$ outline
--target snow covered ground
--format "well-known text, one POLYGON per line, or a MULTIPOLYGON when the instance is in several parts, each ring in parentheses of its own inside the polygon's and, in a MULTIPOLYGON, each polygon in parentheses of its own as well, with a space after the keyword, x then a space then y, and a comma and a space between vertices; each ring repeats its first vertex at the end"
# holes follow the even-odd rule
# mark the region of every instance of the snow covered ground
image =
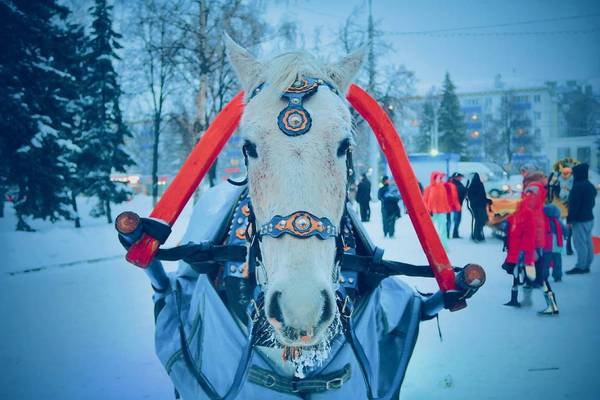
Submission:
MULTIPOLYGON (((151 293, 145 274, 124 261, 112 227, 103 221, 84 217, 82 230, 74 230, 69 223, 51 224, 34 221, 35 233, 14 232, 15 221, 11 210, 7 208, 7 217, 0 220, 0 239, 3 261, 0 267, 0 399, 173 399, 172 386, 153 352, 153 325, 151 293)), ((444 341, 439 339, 435 320, 423 323, 420 335, 402 392, 402 399, 600 399, 600 311, 595 290, 600 286, 600 258, 596 259, 590 275, 564 277, 563 282, 554 285, 561 312, 560 317, 540 318, 535 312, 545 306, 541 291, 533 291, 534 306, 517 310, 502 306, 509 296, 510 279, 499 267, 503 258, 500 242, 492 238, 483 244, 475 244, 466 239, 451 240, 449 255, 455 266, 473 262, 483 265, 488 273, 487 285, 469 302, 469 308, 456 313, 442 312, 439 319, 444 341)), ((366 225, 375 242, 386 249, 386 258, 421 263, 426 262, 406 215, 398 222, 396 239, 383 239, 377 203, 373 205, 373 221, 366 225)), ((131 203, 116 206, 115 214, 130 208, 144 214, 151 208, 148 197, 137 196, 131 203)), ((176 243, 183 233, 190 210, 186 208, 168 243, 176 243)), ((434 290, 434 280, 410 279, 411 283, 423 291, 434 290)), ((565 270, 574 264, 573 256, 564 258, 565 270)), ((468 216, 462 226, 462 236, 468 237, 468 216)), ((80 205, 85 213, 89 206, 83 199, 80 205)))

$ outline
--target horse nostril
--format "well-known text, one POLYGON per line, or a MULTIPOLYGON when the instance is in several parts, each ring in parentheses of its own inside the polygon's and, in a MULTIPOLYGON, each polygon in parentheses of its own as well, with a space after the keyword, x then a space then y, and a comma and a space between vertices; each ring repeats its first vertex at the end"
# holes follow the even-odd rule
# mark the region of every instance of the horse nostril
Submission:
POLYGON ((321 295, 323 299, 323 308, 322 312, 321 317, 318 324, 322 324, 328 321, 332 318, 333 314, 333 303, 331 298, 326 290, 322 290, 321 295))
POLYGON ((276 320, 279 324, 283 324, 284 320, 280 304, 279 302, 281 297, 281 292, 277 291, 273 293, 269 305, 267 314, 267 318, 276 320))

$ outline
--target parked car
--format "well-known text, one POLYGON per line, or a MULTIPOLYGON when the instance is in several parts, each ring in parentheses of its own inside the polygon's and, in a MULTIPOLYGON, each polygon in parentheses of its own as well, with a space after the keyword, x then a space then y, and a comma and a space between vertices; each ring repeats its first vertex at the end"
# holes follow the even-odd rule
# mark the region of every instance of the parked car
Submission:
POLYGON ((509 178, 508 174, 498 165, 490 162, 459 162, 455 171, 464 175, 466 180, 471 180, 474 173, 478 173, 490 197, 496 198, 513 195, 522 191, 521 177, 517 175, 509 178))

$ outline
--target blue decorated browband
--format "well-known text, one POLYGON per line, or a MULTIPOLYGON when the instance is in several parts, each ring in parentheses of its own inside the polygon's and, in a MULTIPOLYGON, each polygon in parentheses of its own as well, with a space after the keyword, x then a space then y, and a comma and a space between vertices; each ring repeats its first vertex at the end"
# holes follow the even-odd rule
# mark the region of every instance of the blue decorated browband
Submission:
POLYGON ((275 215, 269 222, 262 225, 259 230, 259 235, 277 238, 285 234, 288 234, 297 238, 307 238, 315 236, 322 240, 337 237, 337 228, 327 217, 318 217, 306 211, 298 211, 286 216, 275 215))
MULTIPOLYGON (((338 90, 330 83, 318 78, 305 78, 298 79, 281 95, 288 103, 286 107, 279 113, 277 120, 278 126, 281 131, 288 136, 299 136, 305 134, 310 130, 312 123, 312 119, 309 113, 303 106, 303 102, 318 91, 319 86, 324 85, 328 86, 333 93, 339 95, 338 90)), ((264 83, 262 83, 251 92, 249 101, 262 90, 264 83)))

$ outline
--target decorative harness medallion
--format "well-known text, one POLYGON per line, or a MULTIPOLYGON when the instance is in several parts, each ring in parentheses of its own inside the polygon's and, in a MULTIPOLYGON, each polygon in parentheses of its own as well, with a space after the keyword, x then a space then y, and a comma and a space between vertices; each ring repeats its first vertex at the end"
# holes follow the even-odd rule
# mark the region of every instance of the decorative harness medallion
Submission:
POLYGON ((333 223, 326 217, 320 218, 308 212, 302 211, 298 211, 286 216, 276 215, 267 223, 260 227, 259 232, 260 236, 269 236, 275 238, 288 234, 301 239, 315 236, 322 240, 337 237, 337 229, 333 223))
MULTIPOLYGON (((303 107, 303 102, 318 91, 319 86, 326 85, 334 94, 339 95, 337 90, 332 84, 321 79, 308 77, 303 79, 298 79, 282 94, 282 98, 287 100, 288 104, 279 114, 277 118, 278 128, 285 134, 292 137, 302 135, 306 133, 310 130, 312 123, 312 119, 309 112, 303 107)), ((251 92, 250 100, 263 89, 264 83, 262 83, 251 92)))

